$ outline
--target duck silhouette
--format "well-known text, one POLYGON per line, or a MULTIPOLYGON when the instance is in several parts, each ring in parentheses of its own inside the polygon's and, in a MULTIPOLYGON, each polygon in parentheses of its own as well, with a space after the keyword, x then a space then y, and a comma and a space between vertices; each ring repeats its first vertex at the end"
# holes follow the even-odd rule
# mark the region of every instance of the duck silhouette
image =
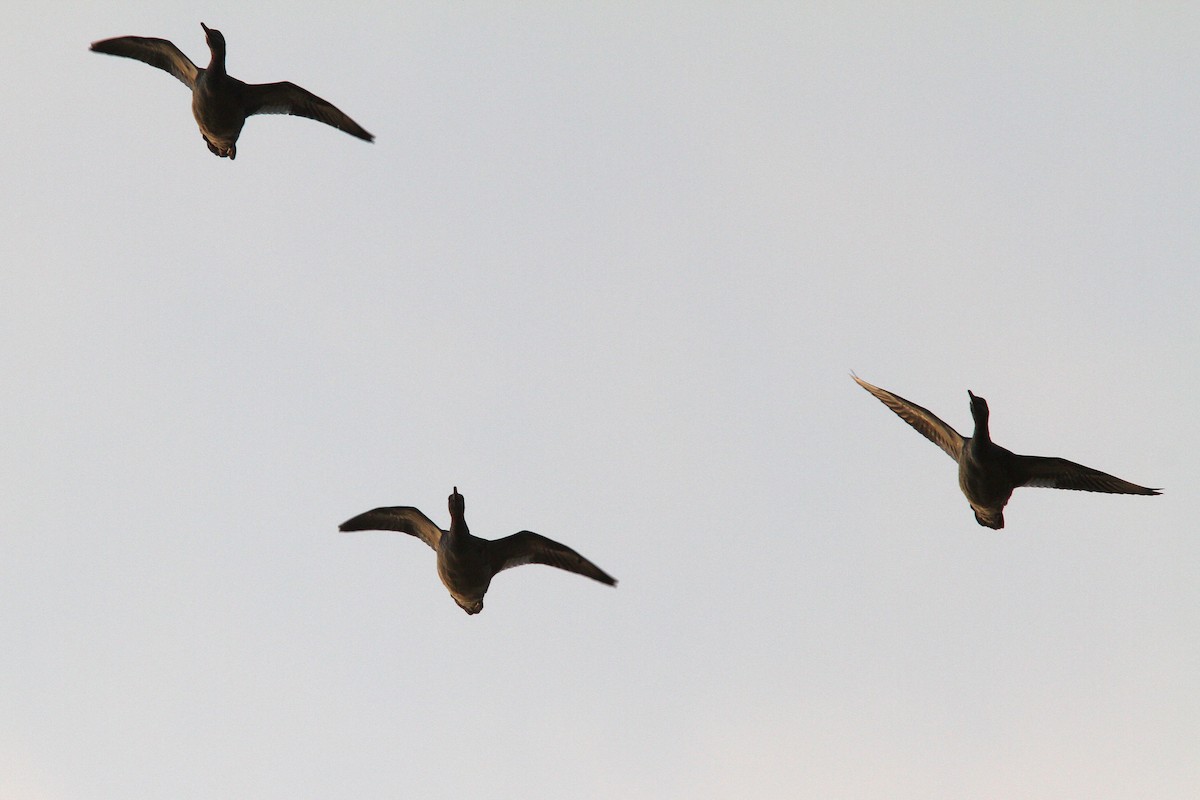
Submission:
POLYGON ((118 37, 95 42, 89 47, 92 51, 139 60, 173 75, 192 91, 192 111, 207 146, 216 156, 236 158, 236 143, 247 117, 257 114, 290 114, 317 120, 368 142, 373 141, 374 137, 331 103, 290 82, 248 84, 228 75, 226 71, 226 43, 222 33, 201 23, 211 54, 208 68, 199 68, 171 42, 165 39, 131 36, 118 37))
POLYGON ((502 570, 530 563, 544 564, 585 576, 614 587, 617 581, 571 548, 527 529, 500 539, 488 540, 470 534, 465 518, 465 500, 455 486, 448 500, 451 521, 449 530, 442 530, 417 508, 406 506, 377 508, 354 517, 338 526, 341 532, 369 530, 398 531, 417 537, 436 551, 438 575, 456 603, 468 614, 478 614, 483 608, 483 599, 494 576, 502 570))
POLYGON ((911 426, 950 455, 959 465, 959 486, 966 497, 980 525, 998 530, 1004 527, 1003 510, 1015 488, 1025 486, 1124 494, 1159 495, 1161 490, 1140 486, 1092 468, 1062 458, 1022 455, 1016 454, 992 442, 988 428, 989 412, 986 400, 968 391, 971 411, 975 426, 973 437, 965 438, 931 412, 891 392, 872 385, 852 374, 853 379, 911 426))

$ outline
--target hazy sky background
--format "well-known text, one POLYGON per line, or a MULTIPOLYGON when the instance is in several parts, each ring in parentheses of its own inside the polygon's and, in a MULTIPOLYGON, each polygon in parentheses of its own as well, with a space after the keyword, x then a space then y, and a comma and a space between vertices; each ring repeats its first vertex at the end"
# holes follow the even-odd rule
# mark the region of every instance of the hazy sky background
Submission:
POLYGON ((4 16, 0 130, 0 367, 0 799, 255 798, 1194 798, 1200 784, 1200 543, 1196 522, 1200 319, 1200 11, 1178 4, 473 3, 327 3, 19 3, 4 16), (1018 489, 999 533, 979 527, 957 487, 954 463, 851 381, 850 369, 969 430, 968 388, 989 399, 996 441, 1018 452, 1067 457, 1166 492, 1157 499, 1018 489), (300 117, 251 118, 231 163, 207 152, 179 82, 143 64, 88 52, 89 42, 122 34, 166 37, 204 66, 202 21, 226 33, 231 74, 251 82, 291 80, 332 101, 378 137, 372 145, 300 117), (377 505, 415 504, 444 526, 451 486, 464 492, 472 531, 492 539, 527 527, 573 546, 621 581, 616 590, 542 566, 502 573, 478 618, 465 616, 438 581, 430 549, 400 533, 338 534, 337 523, 377 505))

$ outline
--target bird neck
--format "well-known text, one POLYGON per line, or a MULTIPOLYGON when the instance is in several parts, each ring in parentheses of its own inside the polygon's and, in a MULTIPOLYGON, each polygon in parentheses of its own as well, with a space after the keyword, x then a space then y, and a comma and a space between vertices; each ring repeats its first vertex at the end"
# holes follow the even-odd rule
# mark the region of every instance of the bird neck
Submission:
POLYGON ((209 64, 207 68, 207 72, 213 75, 223 77, 227 76, 225 63, 226 59, 225 48, 218 46, 210 47, 211 55, 209 64))
POLYGON ((973 437, 976 441, 988 443, 990 444, 991 442, 988 424, 988 418, 986 414, 975 415, 975 425, 973 437))

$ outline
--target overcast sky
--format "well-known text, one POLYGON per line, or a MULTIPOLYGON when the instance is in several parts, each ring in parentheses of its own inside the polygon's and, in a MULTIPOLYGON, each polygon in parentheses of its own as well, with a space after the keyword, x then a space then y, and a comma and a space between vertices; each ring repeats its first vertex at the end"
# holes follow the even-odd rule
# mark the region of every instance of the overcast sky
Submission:
POLYGON ((246 798, 1194 798, 1200 783, 1200 547, 1195 514, 1200 376, 1200 12, 1180 4, 430 3, 179 3, 19 3, 4 16, 0 131, 0 715, 0 798, 22 800, 246 798), (969 436, 968 388, 990 401, 995 441, 1021 453, 1063 456, 1165 492, 1160 498, 1018 489, 999 533, 978 526, 957 485, 954 463, 851 381, 849 371, 925 406, 969 436), (121 35, 163 36, 205 66, 202 21, 226 34, 231 75, 253 82, 290 80, 330 100, 378 137, 372 145, 301 117, 252 117, 230 163, 204 147, 182 85, 148 65, 88 52, 90 41, 121 35), (464 493, 472 532, 490 539, 528 528, 572 546, 621 581, 616 590, 549 567, 527 566, 498 576, 480 616, 465 616, 438 581, 433 552, 403 533, 337 533, 338 522, 378 505, 416 505, 445 527, 451 487, 464 493))

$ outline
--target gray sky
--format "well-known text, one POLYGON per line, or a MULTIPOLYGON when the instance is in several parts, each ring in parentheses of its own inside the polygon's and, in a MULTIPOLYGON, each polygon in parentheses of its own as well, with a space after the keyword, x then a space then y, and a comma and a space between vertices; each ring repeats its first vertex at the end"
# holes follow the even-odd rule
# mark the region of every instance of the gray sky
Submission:
POLYGON ((330 3, 155 3, 108 10, 95 3, 28 4, 5 15, 0 259, 0 478, 0 798, 48 798, 1186 798, 1200 785, 1200 540, 1196 537, 1198 320, 1200 13, 1174 4, 894 4, 374 4, 349 15, 330 3), (1018 452, 1064 456, 1166 492, 1157 499, 1018 489, 1001 533, 979 528, 956 485, 954 464, 850 380, 851 369, 969 431, 968 388, 989 399, 996 441, 1018 452), (206 151, 180 83, 146 65, 87 52, 91 40, 129 34, 166 37, 204 65, 202 21, 226 33, 231 74, 251 82, 291 80, 332 101, 379 138, 371 145, 299 117, 250 119, 231 164, 206 151), (472 531, 492 539, 526 527, 571 545, 621 580, 616 591, 559 570, 528 566, 497 577, 482 616, 466 617, 436 579, 433 553, 402 533, 337 534, 337 523, 377 505, 415 504, 444 526, 451 486, 464 492, 472 531))

